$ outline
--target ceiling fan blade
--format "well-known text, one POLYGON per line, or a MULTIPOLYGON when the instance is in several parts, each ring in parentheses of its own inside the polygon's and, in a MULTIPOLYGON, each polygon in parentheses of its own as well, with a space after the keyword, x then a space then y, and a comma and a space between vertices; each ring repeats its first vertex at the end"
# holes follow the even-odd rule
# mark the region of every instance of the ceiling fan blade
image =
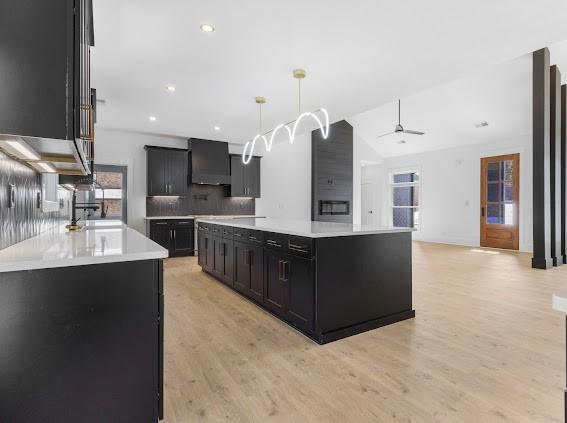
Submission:
POLYGON ((381 138, 386 136, 391 135, 397 132, 395 131, 394 131, 380 135, 377 136, 377 138, 381 138))
POLYGON ((420 135, 424 135, 426 133, 419 131, 411 130, 407 130, 405 129, 401 132, 408 134, 420 135))

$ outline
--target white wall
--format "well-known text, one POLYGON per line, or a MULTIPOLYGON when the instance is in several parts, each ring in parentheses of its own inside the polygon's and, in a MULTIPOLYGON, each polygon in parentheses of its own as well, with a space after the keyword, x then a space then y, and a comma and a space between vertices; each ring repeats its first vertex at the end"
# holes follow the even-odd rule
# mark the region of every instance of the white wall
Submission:
POLYGON ((311 133, 296 135, 294 143, 282 142, 273 145, 271 151, 263 156, 261 167, 261 198, 256 200, 256 214, 268 217, 277 218, 311 220, 311 133))
POLYGON ((389 195, 389 175, 392 171, 417 167, 421 173, 421 231, 414 233, 414 239, 436 242, 475 246, 480 245, 480 161, 481 157, 515 153, 520 153, 520 251, 532 251, 532 164, 531 135, 497 143, 472 145, 399 157, 387 158, 383 162, 382 189, 382 224, 390 224, 389 195))
MULTIPOLYGON (((128 225, 145 234, 146 194, 146 153, 143 146, 149 145, 179 148, 187 148, 187 138, 162 136, 124 131, 105 129, 96 127, 96 156, 95 163, 99 164, 122 165, 128 167, 128 225)), ((240 146, 229 145, 229 152, 238 153, 242 151, 240 146)))
MULTIPOLYGON (((270 153, 265 154, 262 160, 262 171, 261 175, 262 191, 262 198, 256 201, 256 214, 269 217, 295 219, 311 220, 311 132, 297 136, 293 145, 286 142, 274 144, 270 153)), ((383 158, 359 136, 355 129, 353 140, 353 202, 352 207, 354 223, 360 223, 361 217, 361 170, 362 164, 381 163, 383 158)))

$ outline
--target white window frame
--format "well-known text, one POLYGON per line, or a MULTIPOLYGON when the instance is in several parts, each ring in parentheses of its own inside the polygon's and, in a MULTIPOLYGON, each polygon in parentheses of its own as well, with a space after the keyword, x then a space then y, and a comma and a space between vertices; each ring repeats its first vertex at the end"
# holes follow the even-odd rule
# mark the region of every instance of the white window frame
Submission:
POLYGON ((410 167, 406 168, 392 169, 389 172, 388 182, 389 198, 389 207, 388 212, 389 216, 390 226, 393 226, 393 211, 395 208, 400 209, 416 209, 419 213, 418 225, 419 226, 412 228, 418 232, 422 231, 423 226, 422 205, 422 173, 420 167, 410 167), (409 186, 417 187, 418 195, 418 206, 394 206, 394 187, 411 187, 409 186), (419 176, 419 180, 415 182, 393 183, 394 177, 393 176, 407 173, 417 173, 419 176))

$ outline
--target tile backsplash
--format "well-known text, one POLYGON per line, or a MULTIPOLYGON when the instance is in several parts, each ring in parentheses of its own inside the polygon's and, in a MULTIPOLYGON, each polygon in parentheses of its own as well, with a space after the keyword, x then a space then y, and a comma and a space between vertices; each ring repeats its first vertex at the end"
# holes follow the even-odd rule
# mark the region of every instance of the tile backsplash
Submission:
POLYGON ((44 231, 55 227, 60 224, 65 216, 58 211, 46 213, 42 212, 37 206, 37 195, 41 190, 41 175, 37 173, 25 165, 9 157, 0 150, 0 249, 2 249, 36 235, 44 231), (9 194, 9 184, 15 185, 15 206, 10 209, 9 194))
POLYGON ((226 197, 225 192, 226 188, 221 186, 201 185, 191 184, 187 196, 178 198, 174 197, 147 197, 146 202, 146 214, 148 217, 157 216, 209 215, 207 214, 222 215, 255 215, 255 199, 250 199, 226 197))

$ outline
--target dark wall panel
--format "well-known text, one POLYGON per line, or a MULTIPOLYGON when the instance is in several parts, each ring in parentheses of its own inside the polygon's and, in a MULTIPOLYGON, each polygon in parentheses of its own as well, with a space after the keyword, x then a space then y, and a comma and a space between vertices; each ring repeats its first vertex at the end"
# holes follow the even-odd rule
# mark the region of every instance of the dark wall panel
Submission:
POLYGON ((55 227, 61 223, 61 219, 65 217, 59 212, 43 213, 36 203, 37 193, 41 191, 41 180, 40 175, 25 165, 12 159, 0 151, 0 249, 4 248, 36 235, 44 231, 55 227), (15 207, 9 209, 8 192, 9 183, 16 185, 15 207))

